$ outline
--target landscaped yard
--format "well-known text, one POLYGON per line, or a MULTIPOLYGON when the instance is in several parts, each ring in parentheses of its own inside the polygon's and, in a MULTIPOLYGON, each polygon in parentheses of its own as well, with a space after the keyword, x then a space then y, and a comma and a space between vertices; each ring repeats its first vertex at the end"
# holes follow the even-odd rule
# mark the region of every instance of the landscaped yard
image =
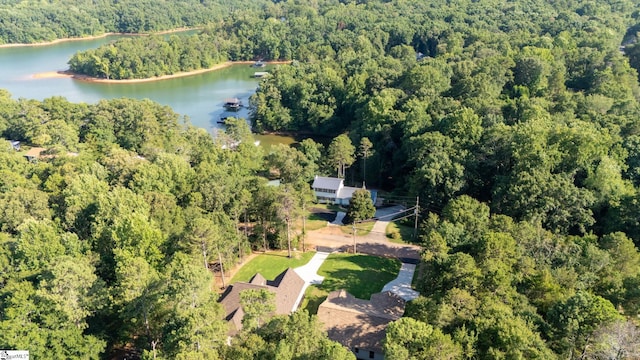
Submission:
POLYGON ((304 265, 309 262, 315 253, 311 251, 303 253, 294 251, 292 259, 287 257, 287 251, 280 251, 263 254, 257 256, 242 267, 235 275, 230 282, 233 283, 239 281, 248 281, 258 272, 262 274, 267 280, 272 280, 289 267, 294 268, 304 265))
POLYGON ((305 293, 305 298, 300 306, 313 314, 317 313, 318 306, 325 300, 329 292, 340 289, 345 289, 356 297, 368 300, 372 294, 381 291, 384 285, 396 278, 401 266, 400 260, 357 254, 331 254, 320 267, 318 274, 325 277, 323 284, 310 286, 305 293))

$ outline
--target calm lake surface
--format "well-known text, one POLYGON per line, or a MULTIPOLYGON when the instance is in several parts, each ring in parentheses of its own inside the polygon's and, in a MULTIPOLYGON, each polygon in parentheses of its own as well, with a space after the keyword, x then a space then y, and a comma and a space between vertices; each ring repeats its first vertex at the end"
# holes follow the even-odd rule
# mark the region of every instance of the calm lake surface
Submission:
MULTIPOLYGON (((53 72, 68 69, 67 61, 77 52, 99 46, 122 36, 110 36, 98 39, 73 41, 43 46, 0 48, 0 87, 9 91, 15 99, 22 98, 41 100, 54 96, 62 96, 73 102, 95 103, 102 99, 108 99, 124 97, 142 99, 146 98, 171 107, 176 112, 187 117, 193 125, 204 128, 213 133, 221 126, 217 122, 223 116, 232 116, 248 118, 247 108, 249 97, 255 92, 260 80, 252 77, 255 71, 268 71, 270 67, 258 69, 245 65, 239 65, 198 75, 152 82, 132 84, 110 84, 86 82, 67 78, 33 78, 34 74, 53 72), (226 98, 238 97, 246 107, 235 113, 227 113, 222 106, 226 98)), ((264 140, 277 140, 277 137, 267 136, 264 140)), ((285 143, 290 140, 282 139, 285 143)))

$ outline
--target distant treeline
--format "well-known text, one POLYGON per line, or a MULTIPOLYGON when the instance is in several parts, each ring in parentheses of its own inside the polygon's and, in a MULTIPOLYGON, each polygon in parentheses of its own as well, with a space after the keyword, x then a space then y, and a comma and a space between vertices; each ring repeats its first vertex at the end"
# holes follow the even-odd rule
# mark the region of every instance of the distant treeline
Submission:
POLYGON ((157 0, 121 0, 95 0, 40 1, 30 0, 25 1, 9 0, 0 2, 0 44, 11 44, 44 42, 59 39, 98 35, 110 32, 127 33, 149 33, 185 27, 195 27, 218 21, 231 11, 242 9, 249 10, 263 6, 262 1, 188 0, 175 1, 157 0))

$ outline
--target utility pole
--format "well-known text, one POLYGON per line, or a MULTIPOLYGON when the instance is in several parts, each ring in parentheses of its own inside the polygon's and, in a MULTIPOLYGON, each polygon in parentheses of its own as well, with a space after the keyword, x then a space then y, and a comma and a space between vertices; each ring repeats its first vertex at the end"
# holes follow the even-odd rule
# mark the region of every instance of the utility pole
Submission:
POLYGON ((416 203, 414 211, 415 216, 414 229, 414 241, 418 240, 417 239, 418 222, 419 210, 419 196, 417 196, 416 199, 416 203))
POLYGON ((357 252, 356 245, 356 234, 355 219, 352 223, 353 240, 354 250, 354 254, 358 253, 357 252))
POLYGON ((222 287, 224 288, 226 287, 225 282, 225 276, 224 272, 222 258, 221 253, 222 252, 218 251, 219 261, 220 269, 222 280, 222 287))

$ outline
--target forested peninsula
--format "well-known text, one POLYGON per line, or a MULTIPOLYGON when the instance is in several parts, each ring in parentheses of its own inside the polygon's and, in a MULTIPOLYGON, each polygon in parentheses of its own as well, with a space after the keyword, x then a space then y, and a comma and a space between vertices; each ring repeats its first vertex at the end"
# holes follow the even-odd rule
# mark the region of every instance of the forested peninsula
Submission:
POLYGON ((299 230, 313 196, 309 186, 315 175, 343 175, 347 182, 381 190, 389 200, 417 202, 420 217, 416 243, 423 247, 414 286, 422 295, 408 304, 404 317, 390 326, 384 345, 387 359, 581 359, 638 358, 640 301, 640 192, 640 47, 636 43, 640 1, 402 1, 256 1, 253 7, 231 10, 195 36, 138 38, 111 44, 83 56, 108 69, 109 77, 143 68, 152 72, 230 59, 291 59, 293 64, 279 66, 263 79, 250 104, 252 130, 298 132, 329 139, 323 144, 307 138, 295 147, 280 145, 265 151, 255 145, 245 119, 229 119, 225 132, 216 137, 190 126, 172 110, 149 101, 104 100, 95 105, 70 103, 63 98, 13 100, 7 92, 0 93, 0 135, 4 138, 47 149, 40 161, 29 162, 6 142, 0 153, 0 348, 27 348, 35 355, 57 358, 101 358, 124 352, 134 357, 239 359, 276 358, 348 359, 353 355, 326 338, 313 317, 301 312, 243 333, 227 346, 221 308, 211 290, 210 263, 223 270, 254 249, 291 248, 290 228, 299 230), (186 49, 200 45, 205 56, 182 51, 167 57, 172 49, 186 49), (141 53, 141 67, 130 61, 141 53), (266 185, 276 177, 282 186, 266 185))

